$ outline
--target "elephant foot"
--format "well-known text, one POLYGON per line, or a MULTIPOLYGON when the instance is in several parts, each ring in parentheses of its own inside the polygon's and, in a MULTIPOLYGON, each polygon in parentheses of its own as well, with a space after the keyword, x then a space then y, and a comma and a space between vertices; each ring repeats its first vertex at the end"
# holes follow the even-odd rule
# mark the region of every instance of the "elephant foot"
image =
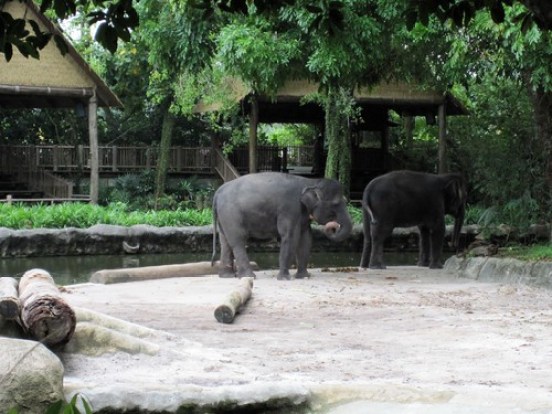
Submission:
POLYGON ((310 278, 311 276, 311 275, 308 271, 304 270, 306 271, 297 272, 294 277, 296 279, 310 278))
POLYGON ((283 273, 279 272, 277 276, 277 280, 290 280, 291 278, 290 274, 288 273, 283 273))
POLYGON ((439 262, 435 263, 433 263, 429 265, 429 268, 432 269, 441 269, 443 268, 443 264, 439 262))
POLYGON ((418 261, 417 264, 418 267, 427 267, 429 266, 429 262, 422 261, 418 261))
POLYGON ((234 272, 230 271, 222 271, 224 272, 219 272, 219 277, 222 278, 235 278, 236 276, 236 274, 234 272))
POLYGON ((370 264, 369 268, 372 269, 386 269, 386 266, 382 264, 370 264))
POLYGON ((247 272, 240 273, 236 276, 239 278, 247 277, 251 277, 255 279, 256 279, 256 274, 252 271, 245 271, 247 272))

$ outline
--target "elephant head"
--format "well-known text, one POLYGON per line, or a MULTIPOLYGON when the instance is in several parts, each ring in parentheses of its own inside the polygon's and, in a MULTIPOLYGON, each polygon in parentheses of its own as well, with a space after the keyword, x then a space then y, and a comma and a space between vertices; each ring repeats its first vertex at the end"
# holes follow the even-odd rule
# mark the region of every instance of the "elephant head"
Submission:
POLYGON ((352 230, 352 221, 348 212, 346 200, 343 195, 341 186, 337 181, 328 179, 320 179, 314 186, 304 188, 301 197, 301 201, 308 213, 310 218, 314 219, 319 224, 324 225, 324 233, 330 240, 339 242, 347 238, 350 234, 352 230))
POLYGON ((464 221, 466 202, 467 202, 467 193, 465 179, 459 174, 449 174, 446 176, 445 195, 445 213, 452 215, 455 219, 452 240, 452 245, 457 248, 459 245, 460 232, 464 221))

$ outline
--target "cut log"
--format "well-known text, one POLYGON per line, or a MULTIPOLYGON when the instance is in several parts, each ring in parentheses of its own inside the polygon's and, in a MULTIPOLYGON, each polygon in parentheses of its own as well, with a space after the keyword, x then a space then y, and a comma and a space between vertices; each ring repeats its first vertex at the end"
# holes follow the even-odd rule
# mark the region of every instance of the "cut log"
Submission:
MULTIPOLYGON (((139 267, 133 268, 108 269, 100 270, 91 275, 90 282, 95 283, 107 284, 159 279, 178 277, 195 277, 216 274, 218 270, 218 261, 216 267, 212 267, 211 262, 196 262, 194 263, 176 264, 168 265, 139 267)), ((251 262, 251 265, 254 270, 258 270, 258 266, 255 262, 251 262)))
POLYGON ((42 342, 50 347, 62 346, 70 340, 74 332, 76 324, 75 312, 63 299, 52 277, 45 269, 33 269, 26 272, 21 279, 19 285, 19 292, 22 309, 21 314, 22 325, 26 332, 33 338, 42 342))
POLYGON ((221 323, 232 323, 236 315, 251 297, 253 284, 253 277, 245 277, 241 279, 240 286, 229 294, 224 302, 215 309, 214 315, 217 321, 221 323))
POLYGON ((21 307, 18 295, 18 282, 15 278, 7 277, 0 277, 0 316, 7 320, 13 320, 19 318, 21 307))

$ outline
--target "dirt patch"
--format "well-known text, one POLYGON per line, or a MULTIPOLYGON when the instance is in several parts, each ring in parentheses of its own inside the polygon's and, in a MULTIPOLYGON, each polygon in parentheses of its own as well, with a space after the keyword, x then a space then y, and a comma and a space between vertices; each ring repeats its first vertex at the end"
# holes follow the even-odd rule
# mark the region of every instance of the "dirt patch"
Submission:
MULTIPOLYGON (((215 308, 239 281, 214 276, 157 280, 111 285, 90 285, 70 287, 64 295, 70 304, 91 309, 160 331, 156 340, 164 349, 156 356, 115 353, 98 359, 75 354, 63 355, 70 388, 89 394, 107 384, 126 384, 130 387, 151 386, 175 389, 184 385, 210 389, 265 384, 299 384, 311 392, 325 394, 323 406, 334 401, 368 398, 371 403, 422 403, 437 392, 434 402, 469 407, 489 406, 548 412, 552 407, 552 382, 549 377, 552 360, 552 291, 520 285, 485 283, 459 278, 444 271, 431 271, 415 267, 398 267, 380 271, 349 271, 313 270, 311 279, 284 281, 275 280, 275 272, 258 272, 251 300, 231 325, 217 323, 213 314, 215 308)), ((145 404, 140 397, 134 396, 134 404, 145 404)))

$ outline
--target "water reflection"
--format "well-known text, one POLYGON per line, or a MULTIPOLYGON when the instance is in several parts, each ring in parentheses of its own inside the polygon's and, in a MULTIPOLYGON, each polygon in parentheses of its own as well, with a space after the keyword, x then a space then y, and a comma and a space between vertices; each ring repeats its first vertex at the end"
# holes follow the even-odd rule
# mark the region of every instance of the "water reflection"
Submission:
MULTIPOLYGON (((0 276, 9 276, 18 277, 28 270, 34 268, 43 268, 49 272, 58 284, 62 285, 87 282, 91 274, 101 269, 127 268, 186 263, 211 260, 211 252, 198 253, 131 255, 72 256, 48 257, 4 258, 0 260, 0 276)), ((310 262, 310 267, 356 267, 360 262, 361 252, 312 252, 310 262)), ((250 252, 251 260, 256 261, 261 269, 278 269, 278 253, 260 253, 250 252)), ((385 256, 386 262, 390 265, 414 265, 416 261, 416 252, 398 253, 386 252, 385 256)))

